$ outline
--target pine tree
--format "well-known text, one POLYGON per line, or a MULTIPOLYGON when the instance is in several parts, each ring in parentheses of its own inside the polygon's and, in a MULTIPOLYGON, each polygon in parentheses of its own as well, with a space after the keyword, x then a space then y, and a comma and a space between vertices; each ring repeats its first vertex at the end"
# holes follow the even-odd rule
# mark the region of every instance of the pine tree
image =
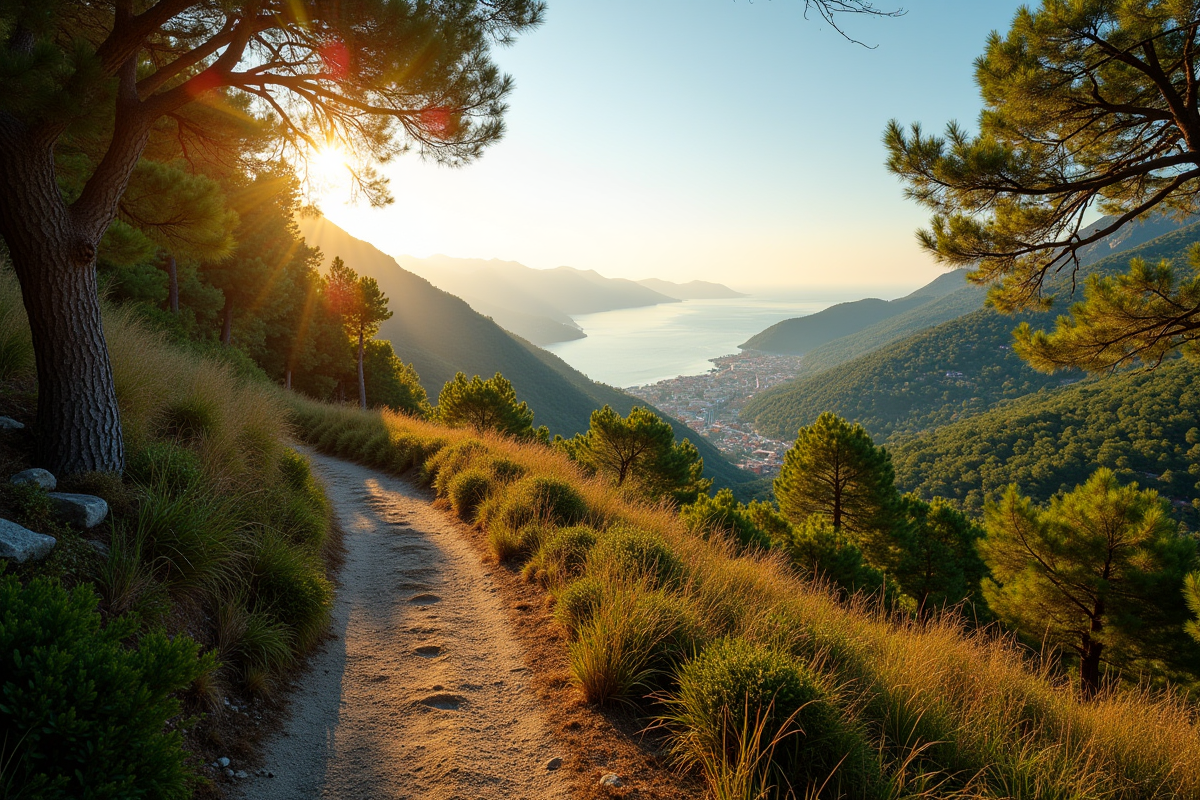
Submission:
POLYGON ((934 498, 932 502, 926 502, 913 495, 905 495, 901 500, 900 513, 904 524, 896 563, 892 572, 901 590, 914 599, 920 613, 953 605, 977 596, 986 570, 976 550, 976 544, 985 534, 984 530, 942 498, 934 498))
POLYGON ((898 499, 890 457, 884 448, 875 446, 870 436, 861 425, 851 425, 833 413, 825 412, 810 426, 800 428, 794 445, 786 453, 781 471, 774 483, 775 496, 782 514, 794 524, 804 523, 815 514, 825 517, 834 529, 846 533, 859 544, 875 566, 883 566, 891 560, 892 545, 888 538, 894 525, 898 499))
POLYGON ((1185 626, 1185 631, 1200 645, 1200 572, 1193 572, 1186 577, 1184 587, 1184 594, 1187 607, 1195 618, 1188 620, 1185 626))
POLYGON ((1090 697, 1098 691, 1105 662, 1124 668, 1138 661, 1166 660, 1184 622, 1184 610, 1179 598, 1187 571, 1195 564, 1196 542, 1180 532, 1155 491, 1120 485, 1111 471, 1101 468, 1083 485, 1039 508, 1013 486, 986 510, 987 537, 979 542, 980 554, 993 576, 983 582, 983 593, 993 613, 1032 642, 1048 641, 1077 655, 1083 694, 1090 697))
POLYGON ((38 371, 37 460, 58 474, 123 470, 124 452, 119 411, 102 326, 95 265, 100 240, 115 218, 138 165, 158 141, 208 142, 198 109, 208 105, 213 114, 264 120, 277 152, 298 159, 335 141, 362 163, 355 171, 361 191, 374 203, 388 201, 387 187, 370 166, 412 148, 452 166, 472 161, 501 136, 506 97, 513 83, 494 66, 492 48, 539 24, 545 7, 535 0, 497 0, 485 3, 398 3, 387 0, 358 0, 346 3, 217 3, 183 0, 97 2, 18 0, 0 5, 0 69, 6 80, 0 99, 0 234, 6 242, 29 316, 38 371), (82 152, 86 165, 76 192, 58 182, 65 163, 82 152))
MULTIPOLYGON (((1196 134, 1200 95, 1195 89, 1200 49, 1200 25, 1195 4, 1136 0, 1129 2, 1070 2, 1044 0, 1038 7, 1020 7, 1007 34, 992 33, 974 71, 985 106, 976 136, 952 122, 943 136, 926 136, 918 124, 906 131, 893 120, 885 134, 890 169, 906 180, 908 195, 933 211, 930 228, 919 233, 923 247, 948 264, 972 266, 972 280, 995 283, 990 299, 1002 312, 1049 305, 1048 281, 1074 288, 1078 252, 1154 212, 1193 214, 1200 210, 1200 138, 1196 134), (1085 216, 1097 209, 1108 215, 1098 226, 1084 228, 1085 216)), ((1101 371, 1134 359, 1157 365, 1166 352, 1200 338, 1200 289, 1193 264, 1178 281, 1171 266, 1137 264, 1126 277, 1090 280, 1086 300, 1049 336, 1021 329, 1017 349, 1036 367, 1047 370, 1075 366, 1101 371)))
POLYGON ((628 416, 624 417, 606 405, 591 414, 589 430, 569 440, 561 441, 559 446, 574 459, 593 472, 606 476, 618 487, 631 486, 637 491, 656 499, 665 497, 681 504, 691 503, 711 488, 712 481, 703 477, 703 461, 696 447, 685 439, 677 444, 673 427, 648 409, 640 406, 632 408, 628 416))
POLYGON ((468 380, 464 373, 458 372, 453 379, 445 384, 439 395, 437 409, 437 415, 440 421, 452 427, 473 427, 477 432, 494 431, 521 438, 534 437, 539 434, 532 427, 534 414, 525 402, 518 401, 515 390, 510 382, 498 371, 491 379, 483 380, 477 374, 468 380))
POLYGON ((399 412, 421 417, 428 417, 432 411, 416 370, 411 364, 406 364, 396 356, 390 342, 375 340, 367 343, 365 356, 366 374, 370 376, 366 384, 368 407, 383 406, 399 412))

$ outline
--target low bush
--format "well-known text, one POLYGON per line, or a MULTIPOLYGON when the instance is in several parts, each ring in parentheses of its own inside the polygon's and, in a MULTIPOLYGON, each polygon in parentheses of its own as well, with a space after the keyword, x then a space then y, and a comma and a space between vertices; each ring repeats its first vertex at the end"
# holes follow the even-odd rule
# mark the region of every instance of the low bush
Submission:
POLYGON ((493 489, 494 478, 487 470, 480 468, 473 468, 458 472, 449 482, 445 491, 455 515, 467 522, 474 521, 476 511, 493 489))
POLYGON ((128 617, 113 618, 104 627, 91 588, 81 586, 69 593, 53 581, 34 579, 23 588, 13 576, 0 577, 0 766, 0 796, 44 798, 113 797, 188 798, 194 781, 182 743, 181 724, 167 725, 180 714, 180 702, 173 696, 216 667, 212 655, 200 656, 198 645, 186 636, 168 637, 160 632, 150 632, 131 645, 139 624, 128 617))
POLYGON ((576 578, 583 573, 590 552, 597 540, 597 532, 588 526, 572 526, 555 530, 546 536, 540 546, 526 565, 523 573, 527 580, 537 580, 550 587, 560 586, 576 578))
POLYGON ((567 631, 572 640, 577 639, 579 630, 592 618, 605 600, 605 586, 602 580, 593 576, 585 576, 566 585, 556 596, 555 601, 554 616, 567 631))
POLYGON ((427 459, 420 469, 420 479, 432 487, 439 496, 446 496, 450 484, 457 474, 467 467, 483 460, 488 450, 483 442, 477 439, 465 439, 445 446, 435 455, 427 459))
MULTIPOLYGON (((763 762, 760 791, 773 784, 781 798, 787 789, 799 793, 824 785, 832 797, 863 796, 876 781, 864 780, 865 743, 846 730, 835 707, 830 703, 819 678, 795 658, 742 638, 725 638, 714 643, 680 669, 678 691, 669 701, 668 725, 675 727, 674 752, 683 763, 712 770, 732 768, 747 755, 743 738, 748 732, 756 735, 760 747, 769 747, 775 757, 763 762), (768 765, 773 763, 778 773, 771 777, 768 765)), ((709 774, 711 784, 718 776, 709 774)))
POLYGON ((488 525, 500 525, 515 531, 533 522, 543 522, 555 525, 574 525, 583 521, 588 515, 587 505, 581 494, 567 481, 545 476, 535 475, 520 479, 508 487, 493 519, 488 521, 488 525))
POLYGON ((590 553, 587 568, 589 572, 598 573, 633 581, 645 579, 657 585, 668 585, 682 575, 682 564, 662 536, 643 529, 627 526, 615 526, 604 532, 590 553))

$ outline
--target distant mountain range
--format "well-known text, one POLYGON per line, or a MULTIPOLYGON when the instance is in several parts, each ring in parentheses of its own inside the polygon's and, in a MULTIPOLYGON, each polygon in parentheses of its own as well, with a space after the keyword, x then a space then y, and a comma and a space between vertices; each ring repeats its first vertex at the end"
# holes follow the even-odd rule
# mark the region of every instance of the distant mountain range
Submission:
MULTIPOLYGON (((535 344, 542 345, 582 338, 587 334, 573 321, 576 316, 619 309, 643 307, 692 299, 735 298, 743 295, 719 284, 697 281, 681 284, 655 279, 636 281, 607 278, 592 270, 581 270, 569 267, 539 270, 511 261, 455 258, 436 254, 428 259, 400 255, 394 259, 403 268, 427 280, 435 286, 465 300, 478 312, 492 318, 502 327, 535 344)), ((312 222, 301 223, 302 232, 312 222)))
MULTIPOLYGON (((624 415, 635 405, 648 405, 617 389, 592 381, 554 355, 509 332, 459 298, 432 285, 368 243, 354 238, 324 218, 304 218, 297 220, 307 242, 320 248, 327 262, 338 255, 361 274, 374 276, 389 299, 393 317, 382 324, 379 337, 391 341, 398 356, 414 365, 433 402, 443 386, 457 371, 487 377, 501 371, 513 384, 520 399, 527 402, 535 413, 534 425, 547 425, 552 433, 569 437, 588 428, 591 411, 608 404, 624 415)), ((757 476, 737 468, 713 446, 678 421, 654 409, 672 424, 679 438, 690 437, 704 458, 706 475, 735 490, 756 480, 757 476)), ((595 282, 598 292, 605 292, 604 278, 576 270, 561 273, 563 286, 579 286, 577 280, 595 282)), ((626 296, 647 298, 652 291, 627 280, 609 286, 609 298, 621 296, 616 289, 634 287, 626 296)), ((590 308, 587 298, 579 294, 573 308, 590 308)), ((514 265, 517 276, 525 267, 514 265)))

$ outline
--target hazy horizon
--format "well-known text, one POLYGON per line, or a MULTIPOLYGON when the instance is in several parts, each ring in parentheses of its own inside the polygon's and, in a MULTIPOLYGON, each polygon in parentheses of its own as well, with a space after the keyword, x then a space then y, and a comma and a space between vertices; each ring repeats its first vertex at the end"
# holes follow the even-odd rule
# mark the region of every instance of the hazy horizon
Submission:
POLYGON ((1015 0, 984 4, 927 0, 894 19, 843 18, 847 32, 876 48, 849 43, 815 16, 805 21, 803 2, 748 3, 682 0, 645 4, 629 0, 580 0, 551 6, 546 24, 496 53, 500 64, 515 80, 505 138, 468 167, 451 171, 409 156, 384 165, 396 202, 383 210, 343 204, 348 192, 332 181, 318 199, 330 220, 385 252, 512 260, 538 269, 566 265, 623 278, 699 279, 742 286, 891 285, 915 288, 935 278, 944 269, 918 248, 912 232, 927 220, 885 168, 881 133, 891 117, 937 129, 953 118, 973 128, 981 106, 972 66, 991 30, 1007 27, 1018 4, 1015 0))

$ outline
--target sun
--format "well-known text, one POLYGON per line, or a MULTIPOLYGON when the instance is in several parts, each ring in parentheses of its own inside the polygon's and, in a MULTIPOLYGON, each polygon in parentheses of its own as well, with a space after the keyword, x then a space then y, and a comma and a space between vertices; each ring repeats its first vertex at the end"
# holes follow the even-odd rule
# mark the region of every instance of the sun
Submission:
POLYGON ((348 177, 349 155, 345 149, 336 143, 323 146, 314 150, 309 156, 308 161, 309 177, 319 191, 323 191, 333 189, 346 182, 348 177))

